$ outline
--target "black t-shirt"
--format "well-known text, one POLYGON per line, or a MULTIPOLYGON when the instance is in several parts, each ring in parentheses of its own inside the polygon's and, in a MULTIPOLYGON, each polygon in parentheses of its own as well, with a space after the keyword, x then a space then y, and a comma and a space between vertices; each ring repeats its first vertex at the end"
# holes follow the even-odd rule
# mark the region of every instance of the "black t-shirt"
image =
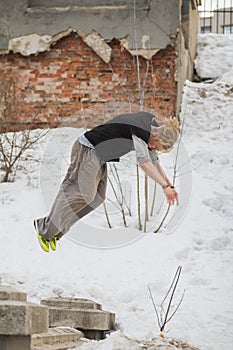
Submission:
POLYGON ((140 138, 147 143, 148 143, 149 138, 151 130, 151 126, 152 120, 154 116, 151 114, 144 111, 130 114, 121 114, 115 117, 111 120, 90 130, 85 133, 85 136, 91 143, 95 148, 96 152, 101 160, 108 161, 115 160, 134 149, 133 144, 132 135, 135 135, 140 138))

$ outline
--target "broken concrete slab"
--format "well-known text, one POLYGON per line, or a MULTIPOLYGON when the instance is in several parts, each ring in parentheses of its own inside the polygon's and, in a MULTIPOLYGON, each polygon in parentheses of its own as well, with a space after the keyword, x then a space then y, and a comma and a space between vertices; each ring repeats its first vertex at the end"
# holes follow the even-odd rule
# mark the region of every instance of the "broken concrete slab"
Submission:
POLYGON ((49 323, 50 327, 61 326, 67 326, 77 328, 83 330, 99 330, 103 331, 112 330, 114 327, 115 315, 107 311, 87 309, 88 310, 80 309, 67 309, 63 308, 49 307, 49 323))
POLYGON ((0 286, 0 300, 4 300, 21 301, 26 301, 27 299, 27 294, 23 292, 21 292, 12 288, 13 287, 5 286, 0 286))
POLYGON ((114 329, 115 318, 115 314, 102 310, 102 305, 88 299, 78 298, 50 298, 48 299, 43 299, 41 302, 42 305, 47 305, 49 308, 49 327, 55 327, 64 326, 73 327, 80 330, 84 333, 85 337, 92 339, 103 339, 106 331, 110 331, 114 329))
POLYGON ((48 331, 48 308, 45 306, 35 304, 22 301, 0 300, 0 334, 5 335, 23 335, 27 336, 35 333, 46 332, 48 331))
POLYGON ((69 348, 76 347, 80 345, 81 341, 80 339, 84 336, 82 332, 73 328, 64 327, 60 327, 58 328, 50 328, 48 332, 46 333, 36 334, 32 335, 31 340, 31 350, 44 350, 48 348, 49 349, 65 349, 69 348))
POLYGON ((85 36, 80 30, 77 30, 78 34, 82 37, 85 43, 94 50, 97 55, 106 63, 109 63, 111 58, 112 49, 104 40, 101 36, 100 34, 95 31, 85 36))

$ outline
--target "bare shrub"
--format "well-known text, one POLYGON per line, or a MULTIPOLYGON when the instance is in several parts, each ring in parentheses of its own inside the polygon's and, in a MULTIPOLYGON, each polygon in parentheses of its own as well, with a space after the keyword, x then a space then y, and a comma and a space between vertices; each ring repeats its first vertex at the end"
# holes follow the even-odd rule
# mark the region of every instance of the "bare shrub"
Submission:
POLYGON ((18 163, 21 158, 22 161, 25 152, 29 149, 48 133, 48 130, 42 130, 35 133, 31 130, 27 129, 19 132, 20 126, 20 112, 22 109, 22 102, 20 96, 18 96, 18 91, 16 82, 13 77, 9 77, 0 83, 0 164, 0 168, 3 173, 3 175, 0 181, 5 182, 14 181, 18 163))

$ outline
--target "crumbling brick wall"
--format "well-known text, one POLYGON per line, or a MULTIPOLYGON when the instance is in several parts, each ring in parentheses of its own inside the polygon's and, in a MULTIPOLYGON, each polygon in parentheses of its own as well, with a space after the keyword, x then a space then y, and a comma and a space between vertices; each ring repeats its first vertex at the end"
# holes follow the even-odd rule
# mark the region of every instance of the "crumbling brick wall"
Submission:
MULTIPOLYGON (((21 128, 25 126, 32 128, 38 127, 67 125, 91 127, 105 120, 106 114, 101 112, 107 104, 124 104, 130 111, 130 104, 139 104, 142 97, 142 90, 144 96, 143 105, 150 109, 155 110, 163 116, 174 115, 176 110, 177 84, 175 80, 175 66, 176 56, 174 47, 170 46, 158 52, 149 61, 139 56, 141 94, 139 94, 138 82, 137 59, 121 46, 119 41, 113 40, 108 44, 112 49, 112 57, 109 64, 104 62, 82 39, 78 34, 73 33, 61 39, 51 47, 51 50, 37 55, 23 56, 19 54, 12 53, 0 56, 0 82, 13 77, 16 84, 18 103, 17 107, 20 114, 21 128)), ((111 110, 107 117, 111 118, 111 110)))

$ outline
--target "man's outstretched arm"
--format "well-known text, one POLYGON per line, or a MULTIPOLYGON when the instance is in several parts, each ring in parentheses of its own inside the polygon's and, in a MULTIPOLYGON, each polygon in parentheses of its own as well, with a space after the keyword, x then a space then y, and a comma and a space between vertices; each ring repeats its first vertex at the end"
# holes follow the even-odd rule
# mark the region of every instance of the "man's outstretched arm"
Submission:
POLYGON ((166 182, 168 184, 172 186, 172 184, 168 177, 167 176, 164 170, 160 164, 161 163, 157 163, 156 165, 155 163, 155 168, 156 166, 159 173, 160 173, 166 182))
POLYGON ((170 187, 172 185, 161 166, 158 164, 154 165, 151 161, 146 161, 148 162, 141 163, 140 166, 142 169, 146 174, 160 185, 162 186, 166 197, 169 204, 172 205, 176 202, 178 205, 178 194, 174 188, 170 187))

